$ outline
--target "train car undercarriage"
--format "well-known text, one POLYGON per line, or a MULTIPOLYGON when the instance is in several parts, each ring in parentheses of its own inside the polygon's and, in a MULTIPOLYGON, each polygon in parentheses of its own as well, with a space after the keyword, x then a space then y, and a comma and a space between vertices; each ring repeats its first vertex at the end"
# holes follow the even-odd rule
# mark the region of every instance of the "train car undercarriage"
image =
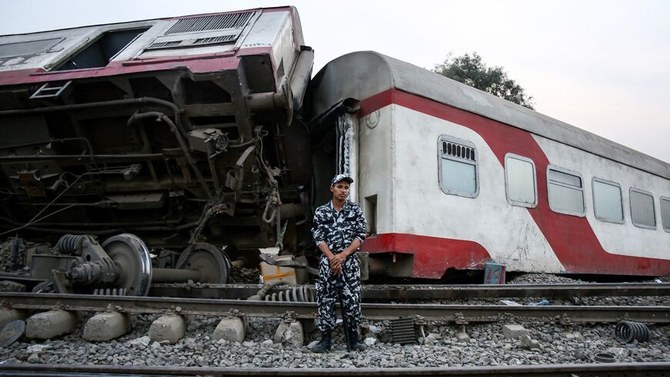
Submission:
POLYGON ((308 245, 309 233, 304 221, 310 210, 311 162, 303 157, 310 147, 306 127, 293 113, 298 110, 312 67, 313 51, 303 46, 289 71, 276 83, 269 54, 241 56, 237 69, 197 74, 185 68, 103 77, 0 87, 0 120, 3 136, 0 145, 0 234, 3 259, 0 263, 3 279, 22 281, 39 290, 64 292, 106 290, 135 295, 147 294, 150 282, 189 280, 216 283, 227 282, 232 259, 256 263, 260 247, 276 247, 286 254, 300 255, 308 245))

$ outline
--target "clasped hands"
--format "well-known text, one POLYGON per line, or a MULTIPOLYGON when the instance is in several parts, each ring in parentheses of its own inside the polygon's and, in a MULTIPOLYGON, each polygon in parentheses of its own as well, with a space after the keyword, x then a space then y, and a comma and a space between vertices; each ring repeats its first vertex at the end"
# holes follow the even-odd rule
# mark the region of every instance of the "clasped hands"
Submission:
POLYGON ((341 252, 337 254, 334 254, 332 258, 329 259, 330 266, 333 274, 336 276, 338 276, 342 274, 342 266, 346 258, 345 252, 341 252))

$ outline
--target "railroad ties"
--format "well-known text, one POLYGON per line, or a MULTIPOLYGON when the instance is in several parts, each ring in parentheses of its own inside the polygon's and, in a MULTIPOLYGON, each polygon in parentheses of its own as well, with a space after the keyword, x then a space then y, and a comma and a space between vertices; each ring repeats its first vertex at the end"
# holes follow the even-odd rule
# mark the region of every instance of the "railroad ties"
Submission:
MULTIPOLYGON (((107 341, 124 335, 131 327, 130 314, 158 313, 163 315, 151 325, 151 340, 175 342, 185 335, 184 315, 214 316, 223 318, 212 336, 240 342, 245 336, 247 317, 285 318, 283 326, 277 333, 277 338, 290 328, 292 333, 304 333, 303 326, 311 329, 317 311, 308 286, 276 289, 302 293, 287 295, 284 301, 259 300, 253 294, 259 290, 260 285, 232 285, 203 288, 197 293, 226 298, 160 297, 114 296, 0 292, 3 307, 0 311, 0 325, 16 320, 23 320, 27 311, 39 311, 27 319, 26 336, 38 339, 50 339, 73 331, 77 325, 76 312, 95 312, 83 328, 83 338, 92 341, 107 341), (245 296, 255 299, 240 299, 245 296)), ((433 303, 448 301, 454 298, 537 297, 562 297, 652 295, 657 296, 670 296, 670 283, 648 284, 627 283, 623 284, 608 284, 529 286, 398 286, 365 286, 363 293, 363 312, 366 320, 401 320, 418 325, 426 321, 435 321, 462 325, 485 322, 500 322, 514 318, 536 319, 564 323, 615 323, 623 320, 644 323, 670 323, 670 306, 592 305, 544 305, 540 300, 538 305, 521 305, 509 300, 500 300, 495 304, 455 304, 433 303), (420 303, 430 299, 432 303, 420 303)), ((303 342, 302 336, 292 342, 303 342)))

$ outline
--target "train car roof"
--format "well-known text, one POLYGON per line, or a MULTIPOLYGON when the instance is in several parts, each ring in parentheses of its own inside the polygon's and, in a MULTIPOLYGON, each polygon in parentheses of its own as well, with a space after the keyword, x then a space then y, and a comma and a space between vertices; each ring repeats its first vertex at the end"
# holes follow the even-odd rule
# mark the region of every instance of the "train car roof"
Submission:
MULTIPOLYGON (((236 65, 239 56, 259 54, 261 50, 272 50, 277 55, 285 44, 278 36, 287 30, 293 31, 293 46, 303 46, 304 42, 298 10, 292 6, 283 6, 187 15, 144 20, 102 24, 18 34, 0 35, 0 85, 11 85, 52 81, 64 81, 76 78, 100 77, 132 73, 136 71, 168 69, 190 65, 179 60, 192 60, 210 54, 219 61, 227 59, 227 69, 236 65), (285 28, 284 19, 290 19, 291 29, 285 28), (85 70, 93 67, 97 70, 85 70)), ((206 66, 204 59, 200 59, 200 66, 206 66)))
POLYGON ((184 14, 182 15, 157 17, 155 18, 137 19, 122 21, 117 21, 105 23, 85 24, 52 29, 42 29, 24 32, 4 34, 0 34, 0 37, 21 36, 26 36, 51 32, 57 32, 84 28, 88 28, 129 24, 156 21, 167 21, 180 19, 206 16, 230 13, 251 12, 256 11, 287 10, 292 10, 297 12, 297 9, 293 6, 286 5, 286 6, 255 7, 242 9, 209 12, 205 13, 184 14))
POLYGON ((424 97, 528 131, 535 134, 665 178, 670 178, 670 164, 587 131, 487 93, 412 64, 372 51, 360 51, 344 55, 332 61, 316 74, 313 81, 316 87, 326 83, 328 90, 315 90, 314 109, 318 114, 342 98, 355 98, 361 100, 393 88, 424 97))

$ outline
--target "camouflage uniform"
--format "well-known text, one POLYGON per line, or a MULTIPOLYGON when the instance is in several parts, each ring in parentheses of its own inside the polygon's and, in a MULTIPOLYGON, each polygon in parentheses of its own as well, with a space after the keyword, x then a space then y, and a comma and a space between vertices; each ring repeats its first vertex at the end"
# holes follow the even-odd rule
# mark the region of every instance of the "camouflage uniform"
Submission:
MULTIPOLYGON (((350 328, 358 328, 361 316, 360 297, 361 291, 360 270, 358 258, 355 253, 347 258, 342 266, 342 273, 339 277, 332 274, 328 258, 322 254, 319 263, 319 277, 316 285, 318 312, 316 323, 317 328, 322 332, 332 330, 336 324, 336 318, 335 305, 337 301, 338 288, 336 286, 338 280, 343 283, 342 292, 342 298, 344 303, 346 322, 350 328)), ((312 232, 315 243, 325 242, 334 254, 338 254, 346 248, 357 238, 362 242, 366 239, 366 221, 359 205, 347 200, 340 212, 336 212, 331 201, 317 208, 314 217, 312 232)))

